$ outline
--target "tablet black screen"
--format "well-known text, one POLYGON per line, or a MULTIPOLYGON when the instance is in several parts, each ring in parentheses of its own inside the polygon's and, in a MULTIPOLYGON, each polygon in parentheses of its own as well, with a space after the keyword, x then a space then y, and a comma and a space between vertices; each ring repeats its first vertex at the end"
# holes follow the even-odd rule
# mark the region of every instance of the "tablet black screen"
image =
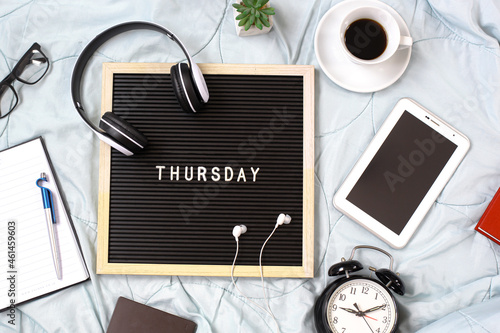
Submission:
POLYGON ((346 199, 383 224, 395 233, 399 235, 458 146, 444 137, 411 114, 405 111, 402 115, 349 194, 346 199))

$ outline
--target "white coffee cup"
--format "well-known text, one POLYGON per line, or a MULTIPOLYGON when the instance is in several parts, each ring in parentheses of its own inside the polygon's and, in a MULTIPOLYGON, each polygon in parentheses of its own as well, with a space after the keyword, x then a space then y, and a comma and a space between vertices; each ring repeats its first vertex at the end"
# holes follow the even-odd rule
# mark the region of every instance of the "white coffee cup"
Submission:
POLYGON ((397 21, 392 14, 381 8, 368 6, 356 8, 347 13, 342 21, 340 29, 340 46, 348 58, 354 62, 360 64, 377 64, 385 61, 389 59, 395 54, 397 50, 411 46, 413 41, 411 37, 402 35, 397 21), (379 41, 383 40, 382 33, 385 33, 386 40, 385 48, 381 52, 383 44, 379 41), (349 37, 346 41, 346 31, 349 37), (371 51, 371 57, 367 56, 371 51), (368 21, 358 21, 363 19, 368 21), (374 41, 379 38, 377 43, 374 41), (360 23, 366 23, 364 26, 360 23), (375 57, 371 58, 372 57, 375 53, 375 57))

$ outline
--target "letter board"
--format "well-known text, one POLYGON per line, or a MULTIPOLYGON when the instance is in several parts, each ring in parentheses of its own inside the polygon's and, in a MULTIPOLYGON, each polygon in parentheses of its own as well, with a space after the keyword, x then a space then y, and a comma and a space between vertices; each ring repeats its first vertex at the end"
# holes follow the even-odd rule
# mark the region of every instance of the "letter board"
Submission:
POLYGON ((236 248, 232 230, 235 225, 245 224, 249 230, 241 238, 234 276, 260 276, 259 255, 262 245, 274 228, 277 216, 282 212, 291 215, 292 223, 279 227, 266 245, 262 258, 264 276, 285 277, 312 277, 314 268, 314 67, 295 65, 246 65, 200 64, 210 93, 210 99, 201 113, 189 114, 181 110, 173 93, 169 72, 173 64, 105 63, 103 67, 102 113, 111 110, 128 121, 148 138, 149 144, 145 150, 128 158, 101 141, 100 157, 97 274, 112 274, 229 276, 236 248))

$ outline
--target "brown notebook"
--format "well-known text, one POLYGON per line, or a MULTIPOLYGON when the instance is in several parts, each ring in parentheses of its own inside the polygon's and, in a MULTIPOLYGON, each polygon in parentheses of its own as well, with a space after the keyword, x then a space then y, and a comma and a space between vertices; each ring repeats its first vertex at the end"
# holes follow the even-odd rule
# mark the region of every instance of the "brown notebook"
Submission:
POLYGON ((194 322, 151 307, 122 297, 119 297, 114 311, 111 318, 107 333, 169 333, 194 333, 198 325, 194 322))

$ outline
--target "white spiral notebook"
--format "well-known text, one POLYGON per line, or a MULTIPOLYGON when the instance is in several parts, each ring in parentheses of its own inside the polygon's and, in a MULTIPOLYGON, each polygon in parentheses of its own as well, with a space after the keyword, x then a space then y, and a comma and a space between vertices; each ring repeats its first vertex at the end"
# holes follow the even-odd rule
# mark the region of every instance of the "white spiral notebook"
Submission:
POLYGON ((4 309, 87 280, 89 276, 73 226, 61 196, 49 157, 41 137, 35 139, 0 152, 0 309, 4 309), (55 230, 62 274, 62 278, 58 280, 55 269, 40 188, 35 183, 42 173, 47 174, 47 182, 42 183, 52 191, 56 221, 55 230))

